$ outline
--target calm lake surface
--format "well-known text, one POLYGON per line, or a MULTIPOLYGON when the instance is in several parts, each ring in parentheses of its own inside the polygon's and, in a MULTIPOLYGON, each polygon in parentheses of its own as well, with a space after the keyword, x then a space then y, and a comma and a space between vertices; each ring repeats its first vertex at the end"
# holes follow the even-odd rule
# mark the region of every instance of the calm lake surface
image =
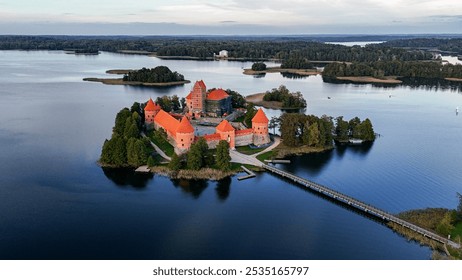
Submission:
MULTIPOLYGON (((457 204, 456 192, 462 192, 462 115, 456 115, 455 107, 462 108, 461 91, 431 87, 412 88, 403 86, 387 88, 365 85, 323 83, 321 76, 295 79, 284 78, 281 74, 269 74, 261 78, 240 74, 250 63, 219 61, 164 61, 154 58, 106 53, 96 56, 78 56, 57 52, 0 51, 0 259, 377 259, 430 259, 431 249, 408 241, 379 222, 267 173, 261 173, 254 179, 239 182, 233 177, 219 182, 175 180, 155 175, 140 175, 114 170, 104 170, 96 165, 104 140, 110 137, 115 115, 121 108, 166 94, 186 96, 192 85, 161 89, 106 85, 81 81, 86 77, 105 77, 107 69, 126 69, 166 65, 192 81, 203 79, 208 87, 232 88, 244 95, 265 91, 283 84, 293 91, 301 91, 308 100, 308 114, 370 118, 377 133, 383 135, 370 146, 339 147, 329 152, 292 158, 292 164, 280 167, 393 213, 416 208, 437 207, 455 208, 457 204)), ((269 116, 280 115, 278 110, 265 110, 269 116)))

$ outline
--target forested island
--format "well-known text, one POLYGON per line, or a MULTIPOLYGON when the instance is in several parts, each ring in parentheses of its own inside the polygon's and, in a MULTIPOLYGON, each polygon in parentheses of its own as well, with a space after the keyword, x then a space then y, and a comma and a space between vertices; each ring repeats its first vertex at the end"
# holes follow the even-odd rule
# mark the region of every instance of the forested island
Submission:
MULTIPOLYGON (((175 154, 173 147, 168 141, 166 132, 162 129, 147 132, 144 135, 144 108, 147 104, 140 104, 136 102, 129 108, 124 108, 118 112, 116 116, 111 138, 104 141, 100 158, 98 162, 103 168, 136 168, 142 165, 147 165, 153 172, 166 175, 172 178, 197 179, 213 179, 218 180, 240 172, 241 164, 237 164, 231 163, 231 158, 229 154, 229 145, 227 141, 221 140, 215 149, 209 149, 205 139, 201 137, 196 142, 192 144, 188 152, 180 155, 175 154), (171 159, 167 161, 156 152, 152 144, 153 142, 165 152, 171 159)), ((158 98, 159 103, 162 108, 169 111, 175 109, 179 104, 177 96, 164 96, 158 98)))
POLYGON ((101 82, 105 84, 118 85, 128 85, 151 86, 172 86, 185 84, 190 82, 189 80, 185 80, 183 75, 176 72, 172 72, 168 67, 164 66, 158 66, 152 69, 144 68, 137 70, 125 70, 121 69, 115 70, 109 70, 105 73, 114 74, 122 74, 125 76, 122 78, 109 79, 107 78, 84 78, 84 82, 85 81, 101 82))
POLYGON ((270 91, 264 93, 260 93, 247 96, 246 99, 247 101, 259 106, 262 106, 266 108, 277 109, 302 109, 307 107, 307 103, 303 96, 300 92, 290 92, 283 84, 278 88, 274 88, 270 91))
POLYGON ((356 139, 362 142, 373 142, 376 137, 372 123, 368 118, 362 121, 357 116, 346 122, 342 116, 334 118, 330 116, 324 115, 320 117, 313 115, 308 115, 301 113, 285 113, 278 117, 272 117, 269 123, 269 128, 274 130, 279 127, 281 135, 282 143, 272 151, 268 152, 263 158, 283 158, 289 155, 296 155, 315 152, 320 152, 333 149, 336 142, 340 144, 349 142, 349 140, 356 139))
POLYGON ((353 79, 357 77, 371 77, 383 82, 384 83, 401 83, 400 78, 412 78, 435 79, 446 79, 454 81, 462 81, 462 65, 445 64, 438 62, 433 62, 425 61, 420 62, 416 61, 380 61, 368 63, 335 63, 329 64, 324 68, 323 77, 351 80, 360 82, 362 80, 353 79))

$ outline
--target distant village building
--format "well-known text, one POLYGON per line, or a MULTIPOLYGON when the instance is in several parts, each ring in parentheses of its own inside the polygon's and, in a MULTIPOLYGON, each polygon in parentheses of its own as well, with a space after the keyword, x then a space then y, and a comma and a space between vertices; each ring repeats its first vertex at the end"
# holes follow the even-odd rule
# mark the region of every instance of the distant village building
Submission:
POLYGON ((188 115, 195 118, 199 118, 203 116, 221 117, 221 116, 230 114, 232 111, 232 98, 222 89, 215 89, 208 93, 206 87, 205 83, 201 80, 202 81, 196 81, 190 93, 186 97, 186 102, 188 109, 188 115))
POLYGON ((220 54, 215 54, 214 52, 214 57, 217 58, 228 58, 228 51, 226 50, 222 50, 218 53, 220 54))
MULTIPOLYGON (((192 92, 187 96, 191 95, 187 104, 191 111, 186 115, 181 117, 181 120, 166 112, 150 98, 144 110, 145 116, 145 124, 147 129, 164 129, 167 135, 167 138, 174 148, 176 153, 179 154, 187 152, 192 144, 200 138, 194 134, 195 130, 188 118, 193 116, 188 114, 196 109, 198 113, 205 108, 221 108, 220 102, 225 99, 230 98, 223 95, 224 90, 217 90, 216 99, 213 94, 211 99, 203 98, 205 94, 205 84, 201 81, 197 81, 192 92), (207 100, 212 101, 212 103, 207 103, 207 100)), ((215 148, 220 140, 224 140, 228 142, 231 149, 233 149, 237 146, 243 146, 252 144, 256 146, 260 146, 269 143, 270 139, 268 131, 268 124, 269 120, 261 108, 260 108, 252 120, 252 128, 246 129, 236 129, 226 120, 221 121, 215 129, 215 133, 202 136, 206 141, 210 148, 215 148)), ((212 91, 207 97, 211 95, 215 91, 212 91)))

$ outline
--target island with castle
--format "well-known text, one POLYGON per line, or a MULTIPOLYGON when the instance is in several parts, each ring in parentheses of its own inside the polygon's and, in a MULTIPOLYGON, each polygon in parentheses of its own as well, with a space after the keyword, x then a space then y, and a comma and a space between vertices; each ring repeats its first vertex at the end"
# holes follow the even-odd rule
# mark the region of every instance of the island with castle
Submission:
MULTIPOLYGON (((196 81, 191 91, 186 98, 187 111, 184 115, 172 114, 166 112, 157 104, 151 99, 149 99, 144 109, 145 121, 146 130, 159 129, 163 129, 167 134, 168 139, 174 148, 177 154, 181 154, 189 150, 191 144, 197 141, 199 136, 195 135, 195 129, 189 119, 199 119, 203 117, 212 117, 219 118, 232 113, 231 98, 223 89, 215 89, 208 93, 204 81, 196 81)), ((215 128, 215 133, 202 135, 206 141, 209 148, 214 149, 220 140, 224 140, 228 142, 231 149, 233 149, 237 146, 244 146, 252 144, 258 147, 269 143, 270 139, 268 128, 268 118, 261 108, 260 108, 252 119, 252 128, 242 129, 233 127, 229 121, 224 118, 215 128)))

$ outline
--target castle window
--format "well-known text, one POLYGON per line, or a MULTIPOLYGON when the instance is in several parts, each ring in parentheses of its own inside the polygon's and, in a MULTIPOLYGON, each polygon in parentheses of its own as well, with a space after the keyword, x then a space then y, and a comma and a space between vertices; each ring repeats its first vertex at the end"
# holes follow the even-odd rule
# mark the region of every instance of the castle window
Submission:
POLYGON ((181 142, 183 142, 183 139, 181 139, 181 142))
POLYGON ((184 144, 182 144, 182 147, 184 147, 184 144))

